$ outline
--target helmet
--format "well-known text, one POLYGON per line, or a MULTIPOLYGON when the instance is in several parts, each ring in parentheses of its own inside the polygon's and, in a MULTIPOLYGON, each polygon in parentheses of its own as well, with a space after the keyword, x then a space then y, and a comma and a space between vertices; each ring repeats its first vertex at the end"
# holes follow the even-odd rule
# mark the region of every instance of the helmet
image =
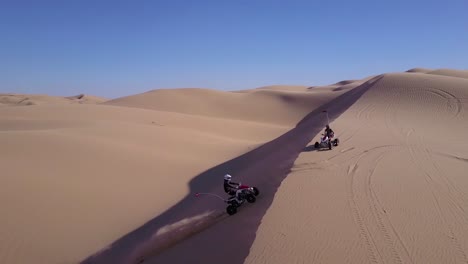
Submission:
POLYGON ((328 123, 326 126, 327 130, 329 127, 328 123))
POLYGON ((226 180, 230 181, 232 177, 231 175, 227 174, 224 176, 224 180, 226 180))

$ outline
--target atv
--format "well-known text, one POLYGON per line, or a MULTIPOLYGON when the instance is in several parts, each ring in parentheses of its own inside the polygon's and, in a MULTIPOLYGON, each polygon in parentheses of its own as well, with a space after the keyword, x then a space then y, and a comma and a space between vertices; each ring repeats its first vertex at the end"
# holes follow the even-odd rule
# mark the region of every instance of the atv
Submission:
POLYGON ((246 201, 250 203, 254 203, 256 200, 256 196, 258 196, 259 192, 258 188, 254 187, 250 187, 246 185, 239 184, 239 185, 238 189, 242 191, 239 194, 239 201, 236 197, 236 195, 231 196, 231 197, 224 201, 228 204, 226 211, 229 215, 233 215, 237 212, 237 208, 239 207, 246 201))
POLYGON ((314 147, 317 149, 323 148, 327 148, 330 150, 331 150, 333 146, 338 146, 339 142, 339 139, 337 138, 333 140, 334 135, 332 134, 333 135, 329 138, 324 134, 320 134, 322 135, 320 143, 319 142, 315 142, 314 147))

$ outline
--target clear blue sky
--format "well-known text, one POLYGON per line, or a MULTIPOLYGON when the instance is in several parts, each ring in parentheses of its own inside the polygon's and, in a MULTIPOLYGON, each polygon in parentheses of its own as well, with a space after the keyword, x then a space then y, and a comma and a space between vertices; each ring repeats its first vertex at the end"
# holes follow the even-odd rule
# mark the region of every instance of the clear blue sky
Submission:
POLYGON ((80 1, 65 0, 47 1, 0 0, 0 92, 37 93, 66 96, 84 93, 113 98, 160 88, 200 87, 227 90, 247 89, 276 84, 323 85, 347 79, 355 79, 385 72, 403 71, 415 67, 468 69, 468 0, 427 1, 417 0, 310 1, 284 0, 225 0, 80 1))

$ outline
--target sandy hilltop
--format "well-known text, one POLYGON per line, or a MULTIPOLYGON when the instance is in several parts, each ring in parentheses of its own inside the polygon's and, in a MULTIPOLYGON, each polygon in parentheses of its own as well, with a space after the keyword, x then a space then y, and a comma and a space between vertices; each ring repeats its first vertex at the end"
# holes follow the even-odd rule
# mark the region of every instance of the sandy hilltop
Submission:
POLYGON ((361 263, 468 263, 468 257, 468 96, 468 70, 415 68, 404 72, 385 73, 357 80, 345 80, 326 86, 271 86, 231 92, 200 88, 160 89, 114 99, 83 95, 66 97, 20 94, 0 94, 0 209, 0 263, 16 264, 111 263, 361 263), (255 204, 244 204, 235 215, 229 216, 225 213, 226 204, 212 196, 194 196, 197 192, 212 193, 227 198, 222 187, 223 176, 226 172, 233 176, 233 180, 259 187, 260 193, 255 204), (327 110, 330 123, 341 143, 331 150, 316 150, 313 146, 323 131, 328 119, 323 110, 327 110))

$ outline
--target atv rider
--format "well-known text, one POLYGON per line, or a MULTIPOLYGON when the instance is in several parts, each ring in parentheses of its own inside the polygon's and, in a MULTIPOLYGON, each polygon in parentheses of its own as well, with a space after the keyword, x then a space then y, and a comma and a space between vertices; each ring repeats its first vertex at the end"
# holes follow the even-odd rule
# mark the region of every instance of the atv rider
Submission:
POLYGON ((224 189, 226 193, 232 196, 236 195, 236 199, 239 203, 241 200, 239 196, 241 190, 238 189, 239 185, 240 187, 240 183, 236 183, 231 181, 232 176, 228 174, 227 173, 224 177, 224 189))
POLYGON ((333 138, 334 136, 334 132, 327 123, 324 133, 325 133, 324 135, 329 139, 333 138))

